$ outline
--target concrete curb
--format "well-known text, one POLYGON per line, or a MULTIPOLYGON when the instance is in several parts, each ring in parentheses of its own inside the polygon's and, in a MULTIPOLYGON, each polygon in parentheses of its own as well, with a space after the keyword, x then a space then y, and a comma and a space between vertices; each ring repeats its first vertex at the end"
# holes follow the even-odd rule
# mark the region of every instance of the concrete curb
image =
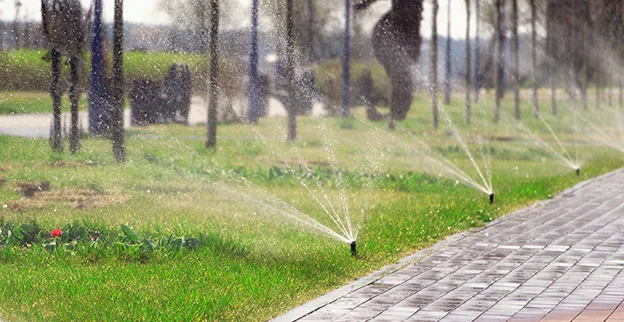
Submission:
POLYGON ((528 207, 513 212, 497 219, 487 224, 481 228, 473 229, 450 236, 431 247, 421 250, 390 265, 359 279, 347 285, 337 289, 309 302, 295 308, 272 320, 276 322, 295 321, 300 319, 312 313, 346 295, 359 289, 374 283, 382 278, 426 257, 433 253, 450 245, 472 234, 487 228, 504 222, 518 215, 528 212, 545 205, 553 200, 568 197, 575 192, 588 185, 597 182, 614 175, 622 170, 620 169, 582 182, 569 189, 565 190, 550 200, 539 201, 528 207))

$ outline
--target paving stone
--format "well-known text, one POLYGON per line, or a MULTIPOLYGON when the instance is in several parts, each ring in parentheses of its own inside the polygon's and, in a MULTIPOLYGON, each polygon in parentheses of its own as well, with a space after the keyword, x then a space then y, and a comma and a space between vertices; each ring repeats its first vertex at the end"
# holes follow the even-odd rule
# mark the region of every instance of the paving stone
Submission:
POLYGON ((454 236, 424 252, 430 255, 331 301, 322 307, 310 308, 313 313, 303 316, 301 321, 403 321, 539 321, 624 321, 624 208, 624 173, 620 171, 594 180, 577 189, 556 197, 540 206, 518 211, 496 220, 485 227, 454 236))

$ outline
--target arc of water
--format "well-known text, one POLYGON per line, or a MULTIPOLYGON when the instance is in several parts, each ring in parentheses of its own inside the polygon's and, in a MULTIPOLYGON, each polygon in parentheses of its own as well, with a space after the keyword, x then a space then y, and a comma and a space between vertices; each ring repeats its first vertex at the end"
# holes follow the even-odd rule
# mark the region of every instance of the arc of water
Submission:
MULTIPOLYGON (((232 178, 241 181, 249 188, 266 200, 274 202, 280 205, 289 211, 307 219, 312 222, 316 228, 321 227, 325 232, 330 231, 332 236, 340 236, 342 241, 349 242, 346 238, 338 234, 326 226, 320 223, 316 220, 293 206, 261 189, 243 177, 230 171, 226 171, 222 169, 222 171, 227 174, 232 178)), ((302 219, 284 211, 276 208, 266 203, 261 204, 289 218, 297 219, 298 221, 302 221, 302 219)), ((240 194, 245 196, 252 201, 258 201, 253 198, 243 193, 222 187, 220 188, 234 194, 240 194)), ((221 167, 218 163, 216 163, 217 167, 221 167)))
POLYGON ((489 143, 484 143, 481 136, 477 134, 477 140, 480 145, 485 147, 486 151, 485 153, 481 150, 480 152, 484 166, 486 174, 486 177, 489 183, 489 186, 492 187, 492 181, 491 160, 491 147, 489 143))
POLYGON ((579 160, 578 141, 578 109, 576 109, 574 115, 574 137, 575 145, 576 163, 577 167, 580 166, 579 160))
MULTIPOLYGON (((460 169, 453 163, 445 157, 436 152, 436 151, 429 146, 429 151, 434 153, 438 159, 432 157, 425 154, 422 154, 427 160, 440 166, 451 174, 458 178, 463 180, 468 184, 478 189, 485 193, 489 193, 487 188, 479 184, 469 176, 462 170, 460 169)), ((414 136, 410 132, 410 135, 414 136)), ((421 143, 427 144, 425 143, 421 141, 421 143)))
MULTIPOLYGON (((573 159, 570 155, 567 150, 563 145, 559 138, 556 134, 552 128, 546 121, 539 111, 535 111, 535 112, 538 117, 538 118, 551 134, 560 148, 563 153, 569 160, 573 160, 573 159)), ((577 162, 578 160, 578 154, 577 156, 577 162)), ((576 167, 577 165, 578 167, 578 161, 577 163, 576 167)), ((576 111, 575 114, 576 116, 576 111)))
MULTIPOLYGON (((318 230, 327 234, 332 237, 337 239, 342 242, 349 243, 350 241, 346 238, 332 230, 327 227, 316 220, 310 217, 304 213, 291 206, 286 204, 290 209, 293 213, 285 211, 276 207, 265 202, 262 202, 242 192, 238 191, 234 191, 230 189, 223 187, 219 188, 228 192, 228 193, 240 196, 251 202, 267 208, 272 210, 286 217, 301 223, 307 226, 318 230), (294 212, 298 215, 293 215, 294 212)), ((269 195, 265 197, 275 198, 269 195)), ((262 190, 258 192, 264 193, 262 190)))
POLYGON ((455 128, 451 119, 442 105, 439 110, 444 114, 451 129, 454 129, 453 133, 460 144, 469 158, 471 162, 477 171, 485 186, 488 190, 488 193, 492 193, 492 187, 489 186, 480 169, 473 157, 470 151, 459 134, 459 132, 455 128))
MULTIPOLYGON (((310 196, 320 205, 323 210, 345 235, 348 238, 352 240, 352 236, 346 226, 341 220, 340 216, 334 216, 329 212, 325 206, 312 191, 306 183, 297 176, 295 176, 300 184, 304 187, 310 196)), ((277 153, 262 134, 260 134, 258 130, 252 127, 257 136, 261 138, 264 143, 275 157, 279 158, 277 153)), ((294 175, 295 171, 288 161, 281 159, 282 162, 294 175)))
POLYGON ((326 123, 326 119, 324 117, 322 124, 321 132, 323 133, 324 137, 325 145, 325 149, 328 154, 328 157, 332 166, 335 169, 333 170, 338 172, 337 182, 339 187, 340 187, 339 192, 344 214, 346 218, 347 224, 352 237, 353 235, 353 228, 352 228, 348 202, 344 188, 344 180, 342 172, 338 170, 336 166, 337 162, 334 150, 330 147, 328 134, 329 130, 326 123))
POLYGON ((521 123, 514 120, 507 113, 503 112, 500 114, 511 123, 515 125, 520 131, 522 131, 539 146, 540 146, 548 151, 554 156, 562 162, 566 166, 568 166, 574 169, 576 167, 571 159, 568 159, 563 155, 557 151, 549 144, 542 139, 521 123))
MULTIPOLYGON (((334 215, 336 218, 340 218, 340 216, 336 210, 333 204, 329 199, 327 194, 326 194, 317 177, 316 176, 312 176, 315 183, 321 194, 322 194, 327 205, 320 204, 322 208, 326 206, 334 215)), ((312 171, 307 161, 301 157, 300 153, 298 153, 298 149, 295 145, 293 148, 296 152, 298 159, 304 166, 307 172, 311 173, 312 171)), ((347 229, 341 221, 340 221, 342 228, 347 229)), ((327 212, 326 208, 323 210, 327 212)), ((321 201, 316 201, 319 202, 321 201)))
POLYGON ((624 148, 620 145, 616 144, 617 139, 613 138, 610 134, 604 131, 593 123, 581 115, 577 113, 577 117, 588 125, 593 129, 603 138, 603 142, 609 146, 610 146, 622 152, 624 152, 624 148))
MULTIPOLYGON (((426 143, 418 138, 399 123, 396 123, 397 128, 408 134, 414 142, 420 145, 421 149, 429 151, 434 156, 427 155, 403 142, 404 141, 387 131, 380 131, 394 140, 394 142, 398 142, 422 156, 429 162, 436 166, 441 170, 447 173, 446 174, 454 177, 462 183, 488 194, 490 193, 487 188, 479 184, 445 157, 440 154, 426 143)), ((355 119, 364 124, 369 124, 368 123, 355 116, 355 119)), ((371 124, 371 127, 378 129, 371 124)))
MULTIPOLYGON (((354 236, 351 226, 351 222, 350 217, 346 216, 345 220, 347 223, 346 225, 343 223, 342 218, 336 210, 333 204, 329 199, 328 195, 320 184, 317 177, 314 176, 313 179, 317 187, 322 195, 323 195, 328 207, 334 215, 344 230, 346 235, 350 237, 354 236), (348 230, 348 233, 345 232, 348 230)), ((312 171, 310 168, 308 163, 305 159, 301 158, 301 154, 298 152, 298 148, 296 146, 292 148, 295 149, 297 155, 300 162, 302 162, 308 172, 312 171)), ((283 130, 283 126, 274 122, 276 126, 283 130)), ((336 163, 335 157, 334 160, 330 160, 331 165, 335 165, 336 163)), ((328 139, 327 138, 325 147, 329 145, 328 139)), ((288 164, 287 166, 293 169, 288 164)), ((322 208, 324 206, 321 204, 322 208)), ((322 133, 326 133, 325 131, 322 133)))
MULTIPOLYGON (((372 196, 373 188, 374 173, 378 173, 379 169, 378 165, 380 161, 380 158, 375 158, 375 153, 371 153, 370 151, 364 156, 371 165, 371 169, 367 182, 368 187, 364 205, 362 206, 360 217, 356 225, 355 236, 354 240, 357 240, 360 231, 365 219, 365 212, 369 210, 372 196)), ((373 138, 377 144, 376 149, 372 147, 371 140, 368 141, 369 146, 369 150, 374 151, 374 150, 379 151, 379 145, 377 140, 378 136, 373 136, 373 138)), ((363 176, 367 178, 366 173, 362 173, 363 176)), ((376 128, 374 129, 377 133, 380 130, 376 128)))
MULTIPOLYGON (((238 191, 234 191, 223 186, 219 186, 213 185, 213 187, 223 190, 231 194, 243 196, 243 197, 251 202, 270 209, 283 216, 294 220, 307 226, 318 230, 345 243, 350 243, 353 239, 348 239, 322 224, 315 219, 304 213, 291 205, 259 188, 242 176, 236 174, 234 178, 246 183, 244 184, 263 198, 274 202, 289 210, 291 213, 287 212, 283 209, 279 209, 271 205, 266 202, 262 202, 248 195, 238 191), (297 214, 298 216, 292 215, 297 214)), ((183 142, 177 137, 173 137, 177 142, 176 146, 180 146, 184 147, 191 152, 193 152, 193 148, 183 142)), ((215 161, 215 165, 220 168, 223 173, 230 175, 231 179, 234 174, 231 172, 226 171, 215 161)), ((343 231, 347 237, 346 231, 343 231)))
MULTIPOLYGON (((608 106, 604 106, 604 110, 613 113, 615 117, 616 125, 618 128, 620 139, 619 143, 624 144, 624 129, 621 123, 621 118, 622 112, 615 108, 612 108, 608 106)), ((607 124, 604 119, 597 114, 593 114, 598 120, 599 122, 603 124, 607 124)))

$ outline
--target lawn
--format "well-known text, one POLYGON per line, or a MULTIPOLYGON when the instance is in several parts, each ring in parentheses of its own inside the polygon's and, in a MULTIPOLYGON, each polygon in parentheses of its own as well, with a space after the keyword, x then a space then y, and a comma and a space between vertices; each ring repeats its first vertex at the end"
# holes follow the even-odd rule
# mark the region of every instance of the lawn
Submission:
MULTIPOLYGON (((482 181, 444 118, 438 131, 431 130, 429 98, 419 94, 408 117, 395 132, 388 132, 386 124, 365 123, 363 110, 354 110, 355 119, 323 118, 299 118, 299 140, 292 144, 285 143, 285 119, 262 119, 256 127, 243 124, 221 125, 217 150, 204 149, 205 128, 165 125, 130 130, 127 134, 128 161, 120 166, 112 159, 109 142, 99 138, 86 137, 77 156, 52 154, 47 140, 0 136, 0 208, 0 228, 36 222, 44 232, 74 224, 120 240, 104 247, 98 241, 78 242, 53 249, 37 245, 0 246, 0 318, 14 321, 81 320, 266 320, 455 233, 474 227, 539 200, 547 199, 579 182, 622 167, 624 159, 618 150, 594 144, 596 140, 616 135, 620 128, 608 110, 582 112, 583 121, 575 134, 573 114, 561 105, 557 118, 548 114, 547 96, 542 103, 543 116, 576 162, 577 149, 582 168, 581 177, 565 167, 506 116, 498 126, 490 123, 491 98, 474 106, 473 126, 463 124, 463 102, 458 100, 445 108, 479 164, 489 159, 496 204, 489 206, 487 195, 439 173, 441 168, 430 165, 425 156, 434 153, 451 161, 478 182, 482 181), (286 203, 334 230, 338 230, 311 194, 340 210, 348 208, 354 222, 364 220, 358 239, 358 257, 350 256, 348 245, 288 217, 298 213, 284 211, 286 203), (165 247, 148 252, 134 246, 131 236, 121 232, 122 225, 129 227, 142 239, 165 240, 170 237, 201 237, 200 247, 175 251, 165 247), (18 185, 47 181, 51 189, 25 199, 18 185), (428 144, 434 152, 422 153, 411 134, 428 144)), ((548 129, 531 116, 527 101, 523 101, 524 127, 558 149, 548 129)), ((505 115, 511 114, 512 101, 504 101, 505 115)), ((57 241, 43 233, 40 237, 50 244, 57 241)))
MULTIPOLYGON (((26 114, 39 113, 51 113, 52 107, 52 99, 49 93, 43 92, 23 92, 0 92, 0 115, 26 114)), ((62 112, 70 112, 70 101, 67 95, 62 96, 62 112)), ((88 102, 86 96, 84 93, 79 105, 79 110, 84 111, 88 110, 88 102)))

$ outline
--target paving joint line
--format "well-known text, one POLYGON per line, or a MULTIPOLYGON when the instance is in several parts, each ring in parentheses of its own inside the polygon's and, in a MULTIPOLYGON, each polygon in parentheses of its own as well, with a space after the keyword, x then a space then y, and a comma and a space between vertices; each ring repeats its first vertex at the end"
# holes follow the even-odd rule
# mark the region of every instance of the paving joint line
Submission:
POLYGON ((384 277, 400 270, 438 251, 447 247, 453 243, 460 241, 468 236, 504 222, 521 214, 525 214, 557 200, 568 197, 571 194, 580 190, 580 189, 608 178, 623 172, 619 169, 579 183, 574 186, 563 191, 551 199, 536 202, 529 206, 512 212, 489 223, 478 229, 465 231, 448 237, 432 246, 418 251, 411 255, 366 276, 295 308, 276 318, 272 321, 291 321, 300 319, 314 312, 344 296, 374 283, 384 277))

